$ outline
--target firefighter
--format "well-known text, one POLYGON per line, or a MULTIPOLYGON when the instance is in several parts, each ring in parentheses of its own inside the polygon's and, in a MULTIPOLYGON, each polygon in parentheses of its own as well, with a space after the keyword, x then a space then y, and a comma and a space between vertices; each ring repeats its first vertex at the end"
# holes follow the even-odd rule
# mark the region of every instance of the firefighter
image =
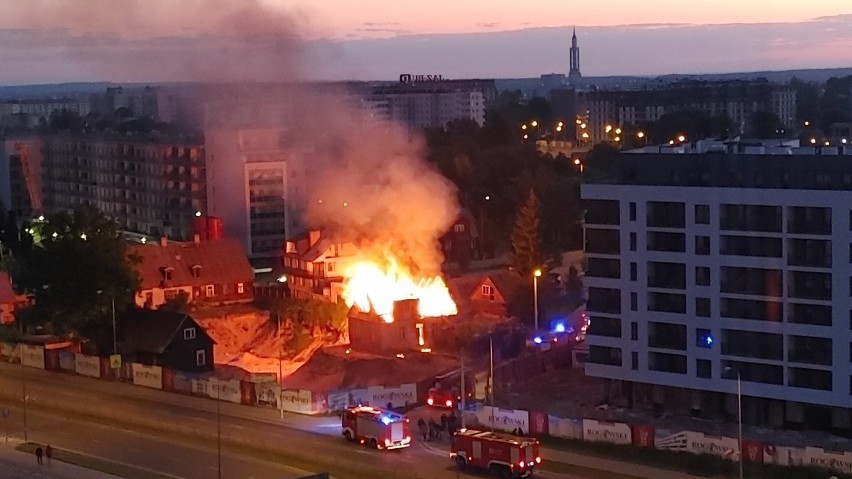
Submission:
POLYGON ((428 428, 426 423, 422 417, 418 420, 418 429, 424 441, 428 440, 427 439, 428 432, 428 428))

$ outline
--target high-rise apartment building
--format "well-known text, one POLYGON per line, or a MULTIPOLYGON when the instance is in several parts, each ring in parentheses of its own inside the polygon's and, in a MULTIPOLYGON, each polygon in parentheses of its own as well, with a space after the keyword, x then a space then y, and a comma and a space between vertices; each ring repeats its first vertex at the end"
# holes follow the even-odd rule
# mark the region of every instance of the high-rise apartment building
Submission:
POLYGON ((794 125, 796 116, 796 92, 788 85, 772 84, 765 80, 751 81, 734 80, 708 82, 702 81, 678 82, 651 89, 635 90, 603 90, 578 92, 578 110, 587 116, 589 140, 595 142, 610 139, 606 126, 638 125, 659 120, 663 115, 679 110, 698 110, 710 116, 726 115, 730 119, 734 134, 747 132, 756 112, 765 112, 775 114, 783 124, 789 126, 794 125))
POLYGON ((403 82, 373 88, 366 98, 366 103, 370 106, 370 110, 386 119, 397 122, 411 129, 426 128, 443 128, 448 123, 455 120, 471 120, 482 126, 485 121, 485 111, 496 97, 496 88, 493 80, 454 80, 433 79, 426 81, 403 82))
POLYGON ((104 134, 57 135, 46 138, 42 169, 44 210, 48 213, 73 209, 85 205, 93 206, 116 221, 121 229, 152 236, 165 236, 181 240, 192 239, 192 219, 196 213, 207 211, 207 188, 205 147, 201 137, 127 136, 115 136, 104 134))
POLYGON ((588 375, 610 380, 610 399, 633 407, 663 410, 711 418, 723 413, 736 417, 736 376, 742 377, 743 410, 745 422, 776 427, 789 424, 849 430, 852 392, 852 166, 852 150, 778 147, 769 148, 759 146, 742 148, 726 145, 727 151, 693 154, 622 154, 618 177, 581 187, 587 211, 585 222, 585 249, 587 256, 588 309, 590 314, 588 375))

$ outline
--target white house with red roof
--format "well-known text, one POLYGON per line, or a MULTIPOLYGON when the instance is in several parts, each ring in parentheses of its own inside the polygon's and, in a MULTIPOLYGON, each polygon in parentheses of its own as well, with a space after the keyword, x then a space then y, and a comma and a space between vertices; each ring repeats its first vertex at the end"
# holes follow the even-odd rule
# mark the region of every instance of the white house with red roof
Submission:
POLYGON ((140 257, 141 261, 136 267, 141 279, 141 286, 135 297, 135 302, 138 307, 153 309, 182 294, 186 294, 190 303, 196 302, 220 305, 249 302, 253 301, 253 289, 254 273, 240 242, 234 239, 199 240, 197 236, 194 242, 175 242, 162 238, 159 243, 130 246, 130 252, 140 257))
POLYGON ((286 242, 284 257, 284 270, 291 293, 294 297, 306 299, 324 299, 336 302, 340 294, 343 277, 343 273, 356 259, 357 250, 354 244, 350 242, 337 242, 327 231, 311 230, 286 242))

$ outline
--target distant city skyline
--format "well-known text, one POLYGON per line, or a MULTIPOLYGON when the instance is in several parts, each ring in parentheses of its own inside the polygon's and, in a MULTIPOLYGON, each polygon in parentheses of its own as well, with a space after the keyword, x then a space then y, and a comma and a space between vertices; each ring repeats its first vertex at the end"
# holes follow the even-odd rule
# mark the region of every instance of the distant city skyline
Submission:
POLYGON ((776 2, 770 10, 727 0, 714 3, 712 11, 670 0, 656 1, 652 9, 640 2, 612 0, 604 8, 597 4, 569 6, 562 0, 541 0, 535 8, 476 0, 455 3, 439 0, 418 4, 380 0, 362 0, 356 7, 296 0, 186 0, 176 6, 162 0, 113 2, 106 0, 89 0, 87 10, 70 0, 31 3, 0 4, 0 85, 85 81, 139 82, 249 80, 393 80, 401 73, 441 74, 446 78, 518 78, 568 72, 571 30, 576 24, 583 76, 719 73, 852 66, 852 10, 847 1, 819 0, 807 3, 776 2))

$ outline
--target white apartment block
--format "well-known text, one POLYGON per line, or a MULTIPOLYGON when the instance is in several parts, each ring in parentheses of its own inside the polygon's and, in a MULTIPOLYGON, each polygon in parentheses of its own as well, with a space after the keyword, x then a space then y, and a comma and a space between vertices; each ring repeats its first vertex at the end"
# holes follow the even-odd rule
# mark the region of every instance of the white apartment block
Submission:
POLYGON ((272 258, 282 253, 288 230, 288 221, 291 210, 290 200, 295 192, 288 191, 288 186, 291 182, 298 183, 295 153, 286 147, 286 132, 275 128, 209 130, 204 133, 208 161, 207 165, 208 201, 206 214, 222 218, 226 237, 240 239, 250 259, 272 258))
POLYGON ((380 105, 383 100, 387 102, 388 118, 406 126, 410 129, 421 128, 443 128, 450 122, 454 120, 471 120, 482 126, 485 121, 485 99, 482 92, 474 90, 467 91, 426 91, 391 93, 386 93, 370 98, 371 103, 380 105))
POLYGON ((751 155, 730 153, 622 155, 620 177, 582 186, 582 197, 586 204, 585 244, 590 318, 588 375, 610 380, 610 400, 636 408, 650 408, 709 418, 736 418, 736 376, 741 375, 745 422, 776 427, 792 424, 849 430, 852 401, 852 150, 833 149, 796 155, 751 155))

